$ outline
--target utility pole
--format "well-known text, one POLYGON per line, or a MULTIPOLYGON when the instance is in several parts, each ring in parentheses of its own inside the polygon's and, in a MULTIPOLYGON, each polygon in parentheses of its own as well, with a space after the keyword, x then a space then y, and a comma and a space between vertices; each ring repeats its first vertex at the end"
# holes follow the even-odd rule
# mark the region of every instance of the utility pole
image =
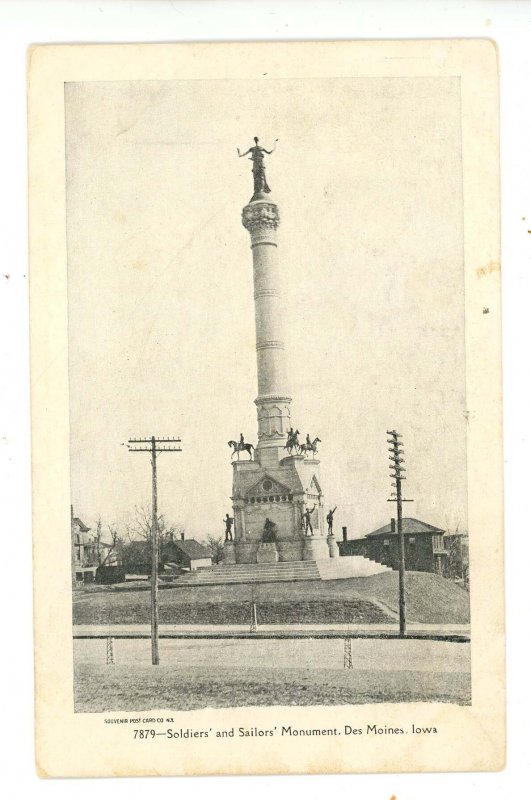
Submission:
POLYGON ((152 550, 151 583, 151 635, 152 665, 159 665, 158 632, 158 560, 159 550, 157 492, 157 454, 161 452, 181 452, 181 448, 174 446, 182 441, 178 438, 169 437, 159 438, 153 436, 148 438, 128 439, 128 448, 130 452, 150 452, 152 469, 152 524, 151 528, 152 550))
POLYGON ((394 430, 386 432, 391 438, 387 440, 391 447, 389 448, 391 465, 391 472, 390 477, 394 480, 393 485, 396 490, 387 502, 396 502, 397 508, 397 529, 399 553, 399 619, 400 637, 406 637, 406 610, 405 587, 405 550, 402 520, 402 502, 412 502, 412 500, 407 500, 402 497, 402 481, 406 479, 402 474, 406 469, 401 465, 405 460, 400 456, 404 455, 402 436, 394 430))

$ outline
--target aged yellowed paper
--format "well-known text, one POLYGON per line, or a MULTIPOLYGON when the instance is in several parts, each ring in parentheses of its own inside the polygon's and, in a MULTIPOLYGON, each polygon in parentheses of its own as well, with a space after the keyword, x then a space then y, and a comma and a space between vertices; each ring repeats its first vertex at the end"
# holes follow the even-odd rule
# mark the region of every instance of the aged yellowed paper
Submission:
POLYGON ((29 55, 31 299, 37 767, 44 776, 152 775, 501 770, 505 750, 497 52, 489 40, 418 41, 34 47, 29 55))

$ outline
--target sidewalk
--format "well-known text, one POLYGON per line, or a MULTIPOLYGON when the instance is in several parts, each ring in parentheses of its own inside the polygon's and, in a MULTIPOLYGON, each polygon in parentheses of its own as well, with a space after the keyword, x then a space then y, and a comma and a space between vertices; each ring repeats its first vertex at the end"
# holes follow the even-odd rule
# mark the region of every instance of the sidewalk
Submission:
MULTIPOLYGON (((350 633, 353 637, 364 637, 393 638, 398 637, 399 632, 398 623, 362 624, 358 625, 352 624, 332 623, 334 624, 279 624, 259 625, 256 632, 250 633, 250 624, 242 625, 171 625, 165 624, 159 625, 159 637, 164 638, 329 638, 344 637, 350 633)), ((144 638, 150 636, 151 629, 149 624, 120 624, 116 625, 74 625, 74 638, 101 638, 110 636, 120 638, 144 638)), ((416 638, 435 638, 464 641, 470 639, 470 625, 411 623, 407 628, 407 635, 416 638)))

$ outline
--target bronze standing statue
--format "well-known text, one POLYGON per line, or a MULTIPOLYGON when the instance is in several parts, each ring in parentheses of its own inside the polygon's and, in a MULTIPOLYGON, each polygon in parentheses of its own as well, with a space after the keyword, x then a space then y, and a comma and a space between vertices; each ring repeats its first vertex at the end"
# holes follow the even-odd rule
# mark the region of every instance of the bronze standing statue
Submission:
POLYGON ((336 510, 337 510, 337 506, 333 508, 335 509, 330 509, 326 517, 326 519, 328 526, 328 535, 333 535, 333 516, 336 510))
POLYGON ((312 509, 307 508, 303 514, 303 518, 304 522, 306 535, 308 535, 308 530, 310 533, 310 535, 313 535, 313 527, 311 521, 311 514, 315 511, 316 505, 315 502, 312 509))
POLYGON ((232 527, 234 519, 227 513, 224 519, 225 529, 225 541, 232 541, 233 539, 232 531, 232 527))
POLYGON ((276 139, 272 149, 268 151, 266 148, 260 146, 258 137, 254 137, 255 145, 243 153, 237 147, 238 156, 243 157, 249 154, 253 164, 252 170, 253 174, 254 189, 253 200, 259 193, 270 193, 270 189, 266 180, 264 158, 264 154, 271 154, 274 152, 278 139, 276 139))

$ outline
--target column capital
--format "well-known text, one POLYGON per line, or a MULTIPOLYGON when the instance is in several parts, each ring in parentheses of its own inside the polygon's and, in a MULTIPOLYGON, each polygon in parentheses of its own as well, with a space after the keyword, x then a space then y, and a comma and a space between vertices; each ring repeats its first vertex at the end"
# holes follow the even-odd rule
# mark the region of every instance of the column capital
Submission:
POLYGON ((276 231, 280 222, 280 217, 277 205, 271 202, 263 201, 255 201, 245 206, 242 211, 242 224, 251 234, 251 236, 261 233, 276 231))

